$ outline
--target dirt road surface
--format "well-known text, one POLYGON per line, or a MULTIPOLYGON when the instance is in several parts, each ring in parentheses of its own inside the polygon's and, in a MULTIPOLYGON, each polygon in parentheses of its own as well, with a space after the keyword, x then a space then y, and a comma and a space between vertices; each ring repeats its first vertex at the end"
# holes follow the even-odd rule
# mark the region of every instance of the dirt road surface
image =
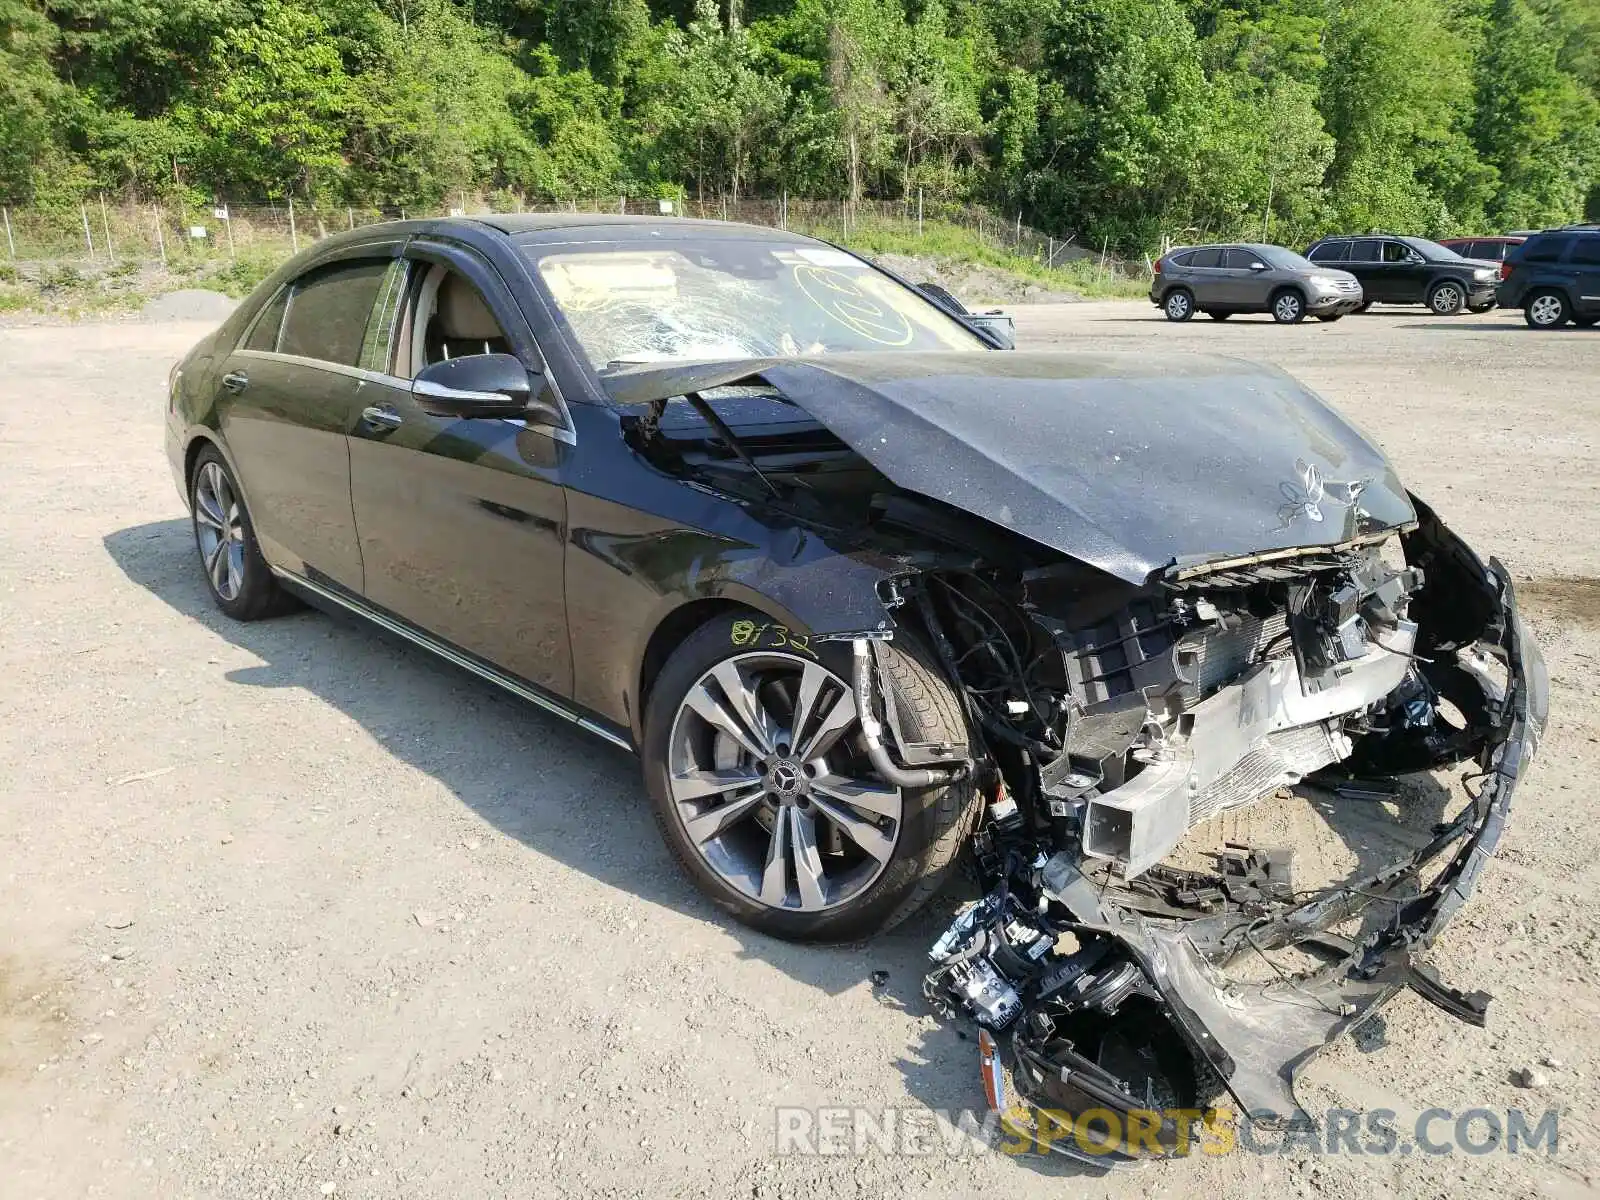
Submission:
POLYGON ((698 898, 658 844, 630 758, 414 650, 312 612, 254 625, 231 625, 207 601, 186 518, 159 447, 166 370, 204 326, 142 323, 0 329, 0 1197, 934 1196, 1518 1197, 1590 1194, 1600 1168, 1600 821, 1593 780, 1600 763, 1600 466, 1600 330, 1536 335, 1505 314, 1447 320, 1405 310, 1287 328, 1252 319, 1170 326, 1140 303, 1020 309, 1024 345, 1147 350, 1198 348, 1276 361, 1319 389, 1385 445, 1408 482, 1474 545, 1511 565, 1551 667, 1553 725, 1478 894, 1431 955, 1447 982, 1496 995, 1488 1029, 1474 1029, 1403 993, 1359 1043, 1342 1043, 1307 1069, 1306 1098, 1325 1105, 1396 1110, 1402 1130, 1424 1109, 1560 1110, 1558 1153, 1336 1155, 1231 1153, 1106 1175, 1055 1157, 775 1154, 776 1106, 856 1105, 912 1111, 982 1108, 973 1044, 928 1013, 919 993, 922 956, 954 901, 869 946, 788 946, 736 928, 698 898))

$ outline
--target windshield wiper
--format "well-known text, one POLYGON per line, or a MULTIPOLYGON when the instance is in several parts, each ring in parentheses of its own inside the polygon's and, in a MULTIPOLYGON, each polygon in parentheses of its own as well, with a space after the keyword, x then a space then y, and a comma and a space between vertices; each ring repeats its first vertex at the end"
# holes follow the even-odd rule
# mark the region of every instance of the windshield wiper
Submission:
POLYGON ((683 397, 689 404, 713 429, 721 440, 741 463, 747 467, 768 489, 774 497, 781 497, 780 489, 763 473, 726 423, 698 392, 690 392, 683 397))

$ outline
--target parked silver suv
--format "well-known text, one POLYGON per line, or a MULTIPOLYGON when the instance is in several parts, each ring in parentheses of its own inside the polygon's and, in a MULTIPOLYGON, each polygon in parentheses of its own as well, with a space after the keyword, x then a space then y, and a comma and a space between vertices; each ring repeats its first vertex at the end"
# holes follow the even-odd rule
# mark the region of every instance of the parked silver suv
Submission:
POLYGON ((1177 248, 1162 257, 1155 265, 1150 298, 1172 321, 1186 321, 1198 310, 1219 321, 1237 313, 1270 313, 1278 323, 1299 323, 1308 313, 1329 322, 1361 307, 1364 299, 1361 283, 1349 272, 1319 265, 1287 248, 1259 243, 1177 248))

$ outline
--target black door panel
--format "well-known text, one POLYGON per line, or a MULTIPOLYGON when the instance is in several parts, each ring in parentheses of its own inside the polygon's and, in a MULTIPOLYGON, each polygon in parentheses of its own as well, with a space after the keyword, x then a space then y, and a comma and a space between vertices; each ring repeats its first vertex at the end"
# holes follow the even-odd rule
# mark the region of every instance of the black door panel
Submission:
POLYGON ((416 342, 477 347, 487 343, 514 354, 535 372, 542 364, 530 331, 504 283, 488 263, 451 247, 413 247, 414 286, 404 301, 393 375, 374 377, 363 387, 349 438, 352 504, 363 553, 367 598, 433 634, 559 696, 571 696, 572 671, 564 591, 565 496, 563 475, 574 449, 568 432, 528 428, 520 421, 432 415, 411 395, 409 378, 416 342), (432 319, 414 310, 420 304, 440 305, 432 319))
POLYGON ((369 383, 363 389, 363 408, 385 416, 361 422, 350 438, 351 487, 364 561, 367 598, 437 636, 559 695, 571 695, 571 668, 563 593, 564 498, 560 476, 572 446, 512 421, 455 419, 428 415, 398 382, 391 386, 369 383))
POLYGON ((219 417, 222 434, 232 451, 264 555, 269 562, 299 574, 319 574, 356 593, 363 585, 363 566, 350 499, 349 453, 346 438, 358 422, 364 373, 357 366, 369 317, 399 247, 381 242, 306 272, 284 288, 255 322, 242 348, 224 363, 219 417))
POLYGON ((349 456, 345 438, 356 414, 359 379, 353 372, 261 351, 237 351, 225 361, 223 376, 243 376, 243 386, 225 388, 218 406, 221 433, 231 450, 263 553, 269 562, 300 574, 317 571, 354 592, 362 587, 362 561, 350 507, 349 456))

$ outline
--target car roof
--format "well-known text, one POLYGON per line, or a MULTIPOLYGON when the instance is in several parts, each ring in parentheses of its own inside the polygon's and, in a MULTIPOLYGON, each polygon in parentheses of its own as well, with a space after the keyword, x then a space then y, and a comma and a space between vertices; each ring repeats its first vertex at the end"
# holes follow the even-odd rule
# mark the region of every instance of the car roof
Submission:
POLYGON ((1169 255, 1204 249, 1242 249, 1256 251, 1280 249, 1288 248, 1271 244, 1236 242, 1219 242, 1188 245, 1173 246, 1167 253, 1169 255))
POLYGON ((717 236, 779 241, 812 240, 786 230, 728 221, 667 216, 570 212, 490 214, 455 220, 469 220, 518 238, 523 243, 535 243, 546 240, 562 240, 561 236, 582 230, 600 232, 623 237, 634 236, 712 234, 717 236))

